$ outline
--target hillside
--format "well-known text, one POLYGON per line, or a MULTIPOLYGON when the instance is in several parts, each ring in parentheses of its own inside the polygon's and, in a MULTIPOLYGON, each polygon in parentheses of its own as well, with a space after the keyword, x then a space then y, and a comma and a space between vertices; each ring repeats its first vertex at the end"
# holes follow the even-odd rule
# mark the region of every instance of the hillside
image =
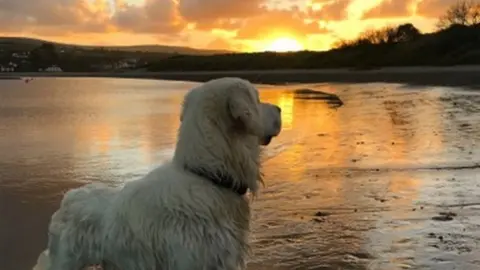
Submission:
POLYGON ((70 48, 87 49, 95 50, 100 49, 113 51, 132 52, 160 53, 167 54, 175 54, 198 55, 207 55, 223 53, 229 53, 229 51, 207 50, 184 47, 160 45, 144 45, 122 46, 90 46, 70 44, 60 43, 37 39, 18 37, 0 37, 0 49, 24 51, 29 51, 34 49, 45 43, 51 43, 58 47, 70 48))
POLYGON ((270 52, 256 53, 223 54, 207 56, 195 55, 175 55, 157 62, 152 62, 148 67, 148 71, 189 71, 238 70, 268 70, 291 69, 314 69, 337 68, 369 69, 393 66, 439 66, 480 64, 480 25, 467 26, 463 25, 453 25, 448 28, 434 33, 422 34, 411 24, 406 24, 390 29, 384 33, 379 30, 371 35, 348 41, 329 51, 321 52, 306 51, 293 53, 274 53, 270 52), (385 38, 379 39, 383 34, 385 38))

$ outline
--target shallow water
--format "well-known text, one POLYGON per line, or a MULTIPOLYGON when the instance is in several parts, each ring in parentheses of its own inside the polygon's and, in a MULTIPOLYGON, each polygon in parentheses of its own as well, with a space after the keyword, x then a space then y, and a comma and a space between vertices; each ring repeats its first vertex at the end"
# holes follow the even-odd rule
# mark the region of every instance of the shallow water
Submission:
MULTIPOLYGON (((400 85, 375 84, 341 85, 261 86, 261 99, 278 104, 282 109, 284 125, 282 134, 267 147, 263 163, 266 185, 253 204, 252 243, 254 255, 250 264, 251 269, 479 269, 480 261, 477 255, 480 241, 480 186, 476 175, 479 171, 480 113, 480 94, 460 89, 421 87, 411 88, 400 85), (346 105, 335 109, 322 101, 296 99, 290 89, 309 87, 338 94, 346 105), (452 212, 456 215, 449 221, 433 220, 441 212, 452 212)), ((31 269, 39 253, 46 245, 47 224, 64 191, 88 182, 97 181, 120 185, 127 181, 133 181, 172 155, 178 123, 179 106, 184 93, 196 83, 116 79, 47 79, 36 79, 28 84, 19 81, 0 81, 0 260, 3 270, 31 269)))

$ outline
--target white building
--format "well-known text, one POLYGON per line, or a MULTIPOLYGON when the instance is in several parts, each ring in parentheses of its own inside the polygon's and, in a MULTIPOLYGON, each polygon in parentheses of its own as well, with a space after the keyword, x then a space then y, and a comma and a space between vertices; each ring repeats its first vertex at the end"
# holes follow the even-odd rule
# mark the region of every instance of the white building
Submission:
POLYGON ((0 72, 12 72, 14 71, 14 67, 10 66, 0 66, 0 72))
MULTIPOLYGON (((48 67, 43 71, 50 72, 62 72, 63 70, 59 67, 55 65, 48 67)), ((39 71, 41 71, 40 69, 39 71)))
POLYGON ((16 65, 18 64, 14 63, 11 62, 6 65, 0 65, 0 72, 14 72, 16 67, 18 66, 16 65))
POLYGON ((21 52, 17 53, 13 53, 12 56, 12 57, 22 59, 28 59, 30 54, 30 52, 21 52))

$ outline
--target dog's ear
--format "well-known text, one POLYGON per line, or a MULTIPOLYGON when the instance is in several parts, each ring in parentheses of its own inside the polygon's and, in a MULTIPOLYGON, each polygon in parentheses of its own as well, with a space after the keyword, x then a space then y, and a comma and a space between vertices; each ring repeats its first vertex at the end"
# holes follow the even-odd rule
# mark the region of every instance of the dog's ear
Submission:
POLYGON ((181 110, 180 115, 180 122, 183 122, 184 114, 185 114, 186 104, 184 103, 181 110))
POLYGON ((183 122, 184 114, 184 107, 182 107, 182 109, 180 113, 180 122, 183 122))
POLYGON ((188 99, 190 95, 190 91, 189 93, 187 93, 184 97, 181 108, 180 115, 180 122, 183 122, 183 118, 184 118, 185 111, 188 105, 188 99))
POLYGON ((246 132, 253 135, 262 136, 263 132, 261 121, 260 111, 258 102, 254 99, 252 99, 251 94, 248 90, 244 89, 239 89, 230 96, 228 100, 228 108, 233 119, 241 124, 245 128, 246 132))
POLYGON ((180 122, 183 122, 184 117, 185 113, 185 112, 192 102, 190 101, 194 96, 197 93, 193 91, 196 89, 192 89, 194 90, 190 90, 187 94, 185 94, 182 105, 180 115, 180 122))

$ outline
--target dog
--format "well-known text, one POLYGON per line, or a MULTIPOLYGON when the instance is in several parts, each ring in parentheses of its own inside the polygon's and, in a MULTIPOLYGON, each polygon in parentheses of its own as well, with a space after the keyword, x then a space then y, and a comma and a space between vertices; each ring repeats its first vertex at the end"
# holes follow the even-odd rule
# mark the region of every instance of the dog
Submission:
POLYGON ((96 183, 68 191, 64 196, 58 210, 52 216, 49 228, 48 249, 41 254, 35 269, 50 270, 80 270, 92 265, 100 265, 103 270, 230 270, 245 269, 249 248, 247 238, 249 230, 250 216, 249 199, 244 195, 248 192, 256 194, 262 181, 260 161, 261 146, 267 146, 281 131, 281 110, 277 105, 260 102, 258 90, 248 81, 238 78, 227 77, 209 81, 189 91, 184 97, 175 151, 172 160, 152 170, 139 180, 130 182, 123 187, 113 187, 96 183))

